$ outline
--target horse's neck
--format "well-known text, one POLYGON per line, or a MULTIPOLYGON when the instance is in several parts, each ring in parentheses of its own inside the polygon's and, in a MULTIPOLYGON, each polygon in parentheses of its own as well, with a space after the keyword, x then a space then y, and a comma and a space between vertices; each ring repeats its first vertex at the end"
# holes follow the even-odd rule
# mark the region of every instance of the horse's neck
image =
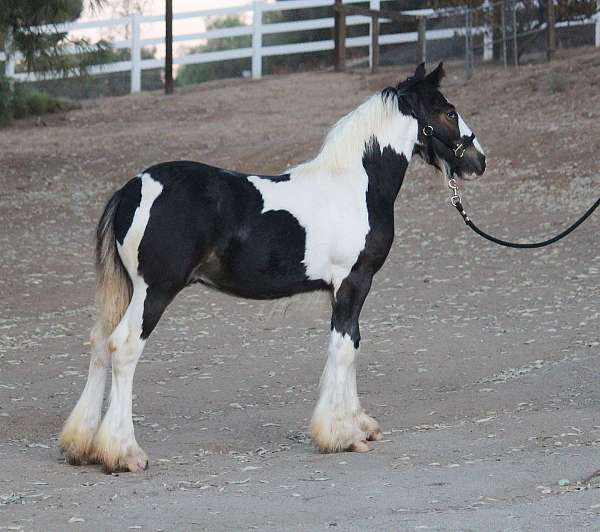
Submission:
MULTIPOLYGON (((384 99, 379 93, 370 98, 355 110, 344 117, 330 130, 318 155, 314 159, 295 168, 296 175, 308 175, 324 171, 331 175, 345 179, 353 175, 364 175, 364 157, 373 139, 377 139, 377 144, 382 151, 387 148, 410 162, 417 137, 418 129, 416 120, 399 112, 396 101, 392 99, 384 99)), ((383 157, 379 163, 384 165, 392 159, 383 157)), ((381 168, 388 173, 390 169, 381 168)))

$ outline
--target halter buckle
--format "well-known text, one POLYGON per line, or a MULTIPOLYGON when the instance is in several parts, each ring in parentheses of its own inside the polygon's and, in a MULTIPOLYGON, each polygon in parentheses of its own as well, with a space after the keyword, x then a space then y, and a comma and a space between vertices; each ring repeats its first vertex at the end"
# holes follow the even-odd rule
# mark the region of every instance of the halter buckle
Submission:
POLYGON ((434 131, 433 127, 431 125, 427 125, 423 127, 422 132, 424 136, 429 137, 433 135, 433 131, 434 131))
POLYGON ((462 143, 460 144, 458 144, 456 148, 454 150, 455 157, 460 159, 464 156, 466 149, 463 145, 462 143))

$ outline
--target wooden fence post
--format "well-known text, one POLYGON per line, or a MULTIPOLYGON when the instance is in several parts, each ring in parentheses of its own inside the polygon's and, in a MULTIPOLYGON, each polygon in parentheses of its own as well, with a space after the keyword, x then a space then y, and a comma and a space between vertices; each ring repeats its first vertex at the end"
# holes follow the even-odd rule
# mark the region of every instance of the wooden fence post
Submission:
POLYGON ((507 45, 506 38, 507 40, 506 29, 506 0, 502 0, 501 9, 501 17, 502 39, 502 55, 504 68, 507 68, 508 64, 507 63, 508 59, 507 58, 507 45))
POLYGON ((465 13, 465 75, 467 80, 471 78, 473 74, 473 56, 472 23, 472 12, 470 7, 467 7, 465 13))
POLYGON ((379 16, 375 15, 371 17, 371 26, 372 30, 371 37, 371 73, 375 73, 379 66, 379 57, 380 53, 379 46, 380 20, 379 22, 379 16))
POLYGON ((596 47, 600 47, 600 0, 597 0, 596 3, 595 25, 595 45, 596 47))
POLYGON ((131 15, 131 24, 132 28, 131 33, 131 91, 132 93, 141 91, 141 54, 140 31, 140 16, 137 12, 131 15))
MULTIPOLYGON (((372 16, 369 26, 369 30, 371 38, 371 41, 369 49, 369 66, 372 73, 379 65, 379 57, 377 58, 377 62, 374 62, 374 36, 373 38, 374 30, 374 19, 372 16)), ((369 9, 373 11, 378 11, 380 8, 380 0, 370 0, 369 9)), ((380 44, 377 38, 377 46, 380 44)), ((379 36, 379 31, 377 33, 379 36)))
POLYGON ((552 60, 555 54, 556 48, 556 22, 554 0, 546 0, 547 10, 547 51, 546 55, 548 61, 552 60))
POLYGON ((427 18, 421 15, 418 19, 418 29, 417 52, 417 64, 426 62, 426 30, 427 18))
POLYGON ((173 78, 173 38, 172 27, 173 19, 172 0, 166 0, 165 25, 165 43, 166 47, 165 60, 165 94, 173 94, 174 87, 173 78))
POLYGON ((511 0, 512 18, 512 26, 513 56, 513 63, 516 68, 519 64, 518 43, 518 34, 517 11, 517 4, 515 0, 511 0))
POLYGON ((262 43, 262 0, 254 0, 253 5, 253 23, 252 46, 252 79, 260 79, 262 76, 262 55, 261 51, 262 43))
POLYGON ((342 0, 335 0, 335 8, 334 19, 335 23, 334 30, 334 36, 335 56, 334 61, 335 71, 340 72, 345 71, 345 50, 346 28, 345 14, 342 10, 342 0))

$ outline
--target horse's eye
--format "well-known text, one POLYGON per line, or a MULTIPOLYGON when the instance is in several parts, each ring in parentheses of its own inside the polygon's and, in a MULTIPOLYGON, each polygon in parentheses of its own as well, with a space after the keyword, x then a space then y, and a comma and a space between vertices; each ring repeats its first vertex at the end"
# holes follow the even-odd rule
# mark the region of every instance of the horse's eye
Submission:
POLYGON ((452 120, 456 120, 458 116, 456 112, 454 111, 449 111, 447 114, 448 118, 450 118, 452 120))

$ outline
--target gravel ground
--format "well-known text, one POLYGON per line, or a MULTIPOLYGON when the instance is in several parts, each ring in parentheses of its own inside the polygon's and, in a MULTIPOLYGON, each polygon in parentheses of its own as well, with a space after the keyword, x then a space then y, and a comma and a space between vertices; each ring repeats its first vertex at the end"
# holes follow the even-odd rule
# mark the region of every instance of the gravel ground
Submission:
MULTIPOLYGON (((147 346, 136 375, 134 405, 137 439, 150 455, 150 468, 145 474, 104 475, 98 466, 66 466, 56 447, 57 433, 85 384, 93 299, 93 230, 104 201, 115 187, 154 162, 185 157, 250 172, 277 172, 314 154, 327 128, 367 96, 409 72, 386 70, 377 75, 313 73, 248 81, 214 82, 167 97, 157 93, 91 101, 83 110, 18 123, 0 134, 0 530, 480 530, 600 530, 600 383, 597 370, 600 351, 600 259, 598 214, 562 242, 548 249, 526 251, 498 248, 469 233, 448 203, 448 194, 430 168, 414 160, 397 203, 397 241, 366 302, 361 321, 363 339, 357 383, 364 407, 381 422, 386 438, 369 453, 317 454, 311 448, 306 432, 327 347, 329 316, 326 307, 305 299, 269 303, 236 299, 195 286, 183 292, 167 312, 147 346)), ((462 184, 468 212, 483 227, 502 237, 532 239, 554 234, 591 204, 600 192, 600 53, 580 48, 551 64, 506 71, 496 67, 481 68, 467 86, 461 83, 461 66, 450 67, 445 90, 489 150, 488 170, 482 180, 462 184)))

